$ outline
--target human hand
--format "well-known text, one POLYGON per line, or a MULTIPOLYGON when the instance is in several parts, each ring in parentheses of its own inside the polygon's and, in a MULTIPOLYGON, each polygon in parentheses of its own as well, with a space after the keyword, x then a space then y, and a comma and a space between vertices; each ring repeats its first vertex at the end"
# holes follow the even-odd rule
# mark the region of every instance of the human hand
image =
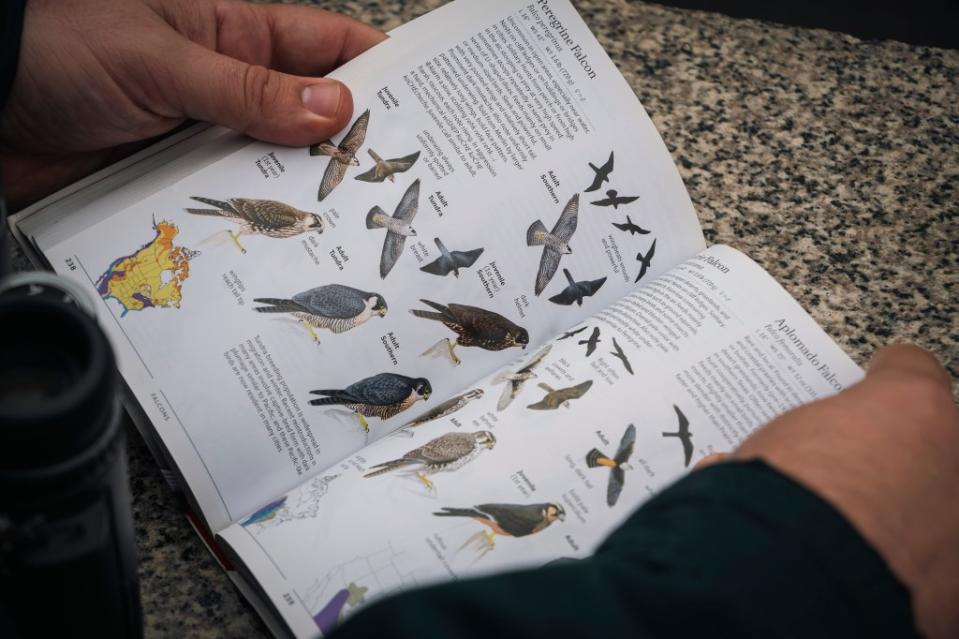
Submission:
POLYGON ((308 7, 285 5, 255 5, 235 0, 30 0, 27 4, 18 73, 0 124, 0 164, 11 209, 16 209, 110 162, 136 143, 170 131, 188 119, 202 120, 230 127, 266 141, 289 145, 307 145, 327 138, 349 124, 353 107, 349 89, 336 81, 317 78, 386 38, 381 32, 348 17, 308 7))

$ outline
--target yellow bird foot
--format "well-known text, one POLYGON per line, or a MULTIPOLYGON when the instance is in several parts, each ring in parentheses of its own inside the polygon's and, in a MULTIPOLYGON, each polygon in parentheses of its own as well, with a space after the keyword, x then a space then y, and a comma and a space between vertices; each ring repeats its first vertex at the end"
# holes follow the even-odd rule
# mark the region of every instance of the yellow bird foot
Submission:
POLYGON ((302 323, 306 328, 312 338, 317 345, 321 343, 319 338, 312 326, 305 320, 301 320, 302 323))
POLYGON ((229 230, 227 232, 231 239, 238 248, 244 255, 248 251, 240 244, 239 239, 239 234, 235 234, 229 230))
POLYGON ((416 476, 425 487, 431 492, 434 488, 434 482, 428 478, 425 474, 421 472, 417 472, 416 476))
POLYGON ((447 343, 449 347, 449 352, 451 361, 456 365, 461 364, 461 361, 457 356, 454 351, 455 347, 456 347, 457 343, 456 341, 451 341, 447 338, 447 343))
POLYGON ((490 530, 482 532, 482 534, 488 544, 490 549, 495 548, 495 533, 490 530))
POLYGON ((370 427, 368 422, 362 414, 358 413, 354 413, 364 431, 368 434, 370 430, 370 427))

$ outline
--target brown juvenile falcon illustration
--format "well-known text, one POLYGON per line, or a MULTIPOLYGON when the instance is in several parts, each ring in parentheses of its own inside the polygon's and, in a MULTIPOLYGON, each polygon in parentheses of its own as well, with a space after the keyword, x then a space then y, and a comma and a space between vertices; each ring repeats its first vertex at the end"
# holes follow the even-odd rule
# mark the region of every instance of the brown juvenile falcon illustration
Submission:
POLYGON ((539 402, 527 406, 527 408, 535 410, 553 410, 557 409, 561 406, 568 408, 570 407, 570 400, 577 399, 581 397, 589 390, 593 383, 591 379, 574 386, 555 390, 543 382, 537 385, 547 393, 539 402))
POLYGON ((375 162, 375 167, 355 177, 356 180, 377 183, 388 179, 391 182, 395 182, 395 174, 404 172, 411 168, 415 163, 420 155, 419 151, 403 157, 384 160, 373 149, 367 149, 368 153, 375 162))
POLYGON ((396 470, 403 469, 414 472, 416 477, 429 489, 433 489, 433 482, 426 476, 439 472, 452 472, 464 466, 478 456, 484 449, 491 450, 496 445, 496 439, 490 431, 478 431, 473 433, 455 432, 446 433, 407 453, 400 458, 373 465, 364 477, 370 478, 396 470))
POLYGON ((216 208, 209 209, 187 208, 187 212, 196 215, 220 217, 236 222, 240 227, 239 232, 226 231, 243 254, 247 251, 238 240, 241 235, 262 235, 274 238, 288 238, 309 231, 323 232, 324 223, 321 217, 315 214, 301 210, 279 201, 241 198, 233 198, 223 201, 195 196, 190 198, 216 208))
POLYGON ((388 419, 407 409, 420 399, 427 400, 432 392, 430 382, 425 378, 414 378, 392 373, 382 373, 354 383, 344 389, 312 390, 310 394, 326 396, 310 400, 310 404, 316 406, 342 405, 351 410, 365 431, 369 433, 369 425, 365 418, 374 416, 384 420, 388 419))
POLYGON ((311 146, 309 152, 311 156, 325 155, 330 157, 318 191, 318 201, 321 201, 331 193, 333 189, 341 183, 346 173, 348 166, 359 166, 359 160, 354 156, 364 142, 369 122, 370 112, 368 108, 357 119, 339 144, 335 145, 329 140, 311 146))
POLYGON ((519 504, 498 503, 479 504, 471 508, 442 507, 442 511, 432 513, 439 517, 468 517, 489 528, 489 530, 477 533, 469 538, 460 548, 463 548, 470 544, 479 543, 480 552, 477 562, 484 555, 495 547, 495 536, 514 537, 523 537, 538 533, 544 530, 557 520, 565 521, 565 511, 561 505, 553 503, 519 504))
POLYGON ((523 348, 529 343, 529 335, 525 328, 517 325, 497 313, 473 306, 457 304, 442 305, 425 299, 419 300, 438 312, 413 309, 409 311, 416 317, 438 321, 442 323, 457 334, 457 338, 451 341, 446 337, 426 351, 422 355, 446 356, 457 366, 461 361, 453 351, 457 345, 468 347, 474 346, 491 351, 497 351, 516 346, 523 348))

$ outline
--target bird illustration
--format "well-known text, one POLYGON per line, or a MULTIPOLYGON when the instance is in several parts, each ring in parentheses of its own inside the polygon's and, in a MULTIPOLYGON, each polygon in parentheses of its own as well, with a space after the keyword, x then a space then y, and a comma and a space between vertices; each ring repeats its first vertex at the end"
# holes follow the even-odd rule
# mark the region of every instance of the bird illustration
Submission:
POLYGON ((567 339, 572 337, 588 328, 588 326, 582 326, 584 327, 570 331, 564 332, 563 335, 557 338, 557 341, 567 339))
POLYGON ((651 264, 652 259, 655 253, 656 240, 654 239, 652 244, 644 257, 641 252, 637 253, 636 260, 640 262, 640 269, 639 273, 634 281, 635 284, 644 276, 651 264))
POLYGON ((639 234, 643 235, 651 233, 650 231, 642 228, 632 222, 628 215, 625 223, 612 223, 612 225, 622 231, 631 234, 629 235, 639 234))
POLYGON ((407 423, 397 430, 397 434, 402 433, 406 434, 411 437, 413 436, 412 429, 434 420, 442 418, 458 411, 471 401, 482 397, 485 392, 481 389, 473 389, 456 396, 440 404, 407 423))
POLYGON ((391 182, 395 182, 395 174, 404 172, 411 168, 415 163, 420 155, 419 151, 409 155, 399 158, 384 160, 372 149, 367 149, 368 153, 375 162, 375 166, 371 169, 355 177, 355 179, 367 182, 380 183, 387 179, 391 182))
POLYGON ((434 241, 441 253, 440 257, 420 268, 421 271, 440 276, 445 276, 452 272, 454 276, 458 278, 460 268, 467 268, 473 265, 480 255, 483 253, 484 249, 480 248, 467 251, 449 251, 439 238, 435 236, 434 241))
POLYGON ((388 216, 379 206, 374 206, 366 216, 366 229, 386 228, 386 234, 380 260, 380 276, 385 279, 396 263, 402 252, 407 236, 416 236, 416 231, 411 227, 411 223, 417 212, 420 180, 416 179, 408 188, 398 204, 392 217, 388 216))
POLYGON ((318 191, 318 201, 323 201, 342 181, 346 173, 348 166, 359 166, 359 161, 355 155, 364 142, 369 122, 370 112, 368 108, 358 117, 340 143, 334 146, 330 140, 312 145, 308 151, 311 156, 325 155, 330 157, 318 191))
POLYGON ((561 305, 570 305, 575 302, 578 306, 582 306, 583 298, 593 296, 603 285, 607 280, 606 276, 596 280, 591 280, 575 281, 568 270, 564 268, 563 272, 569 284, 562 292, 549 298, 549 301, 561 305))
POLYGON ((603 341, 599 339, 600 331, 599 327, 594 327, 594 328, 590 336, 587 340, 579 340, 578 345, 587 345, 586 357, 589 357, 596 349, 598 343, 603 341))
POLYGON ((352 384, 345 389, 313 390, 309 394, 326 396, 321 398, 310 400, 310 404, 316 406, 342 405, 353 411, 364 431, 369 432, 369 425, 365 417, 377 417, 384 421, 407 409, 419 400, 427 400, 433 391, 429 381, 425 378, 414 378, 392 373, 381 373, 374 376, 366 378, 352 384))
POLYGON ((197 215, 220 217, 236 222, 241 227, 238 232, 227 231, 229 236, 242 253, 246 253, 246 249, 239 243, 240 235, 262 235, 277 239, 287 238, 310 231, 323 232, 324 223, 321 217, 315 214, 301 210, 279 201, 241 198, 233 198, 223 201, 195 196, 190 199, 215 207, 211 209, 187 208, 186 212, 197 215))
POLYGON ((543 383, 537 385, 547 393, 539 402, 527 406, 527 408, 535 410, 555 410, 562 406, 566 408, 570 408, 570 400, 577 399, 581 397, 589 390, 593 383, 591 379, 574 386, 555 390, 548 385, 543 383))
POLYGON ((550 351, 552 346, 548 345, 539 351, 522 367, 514 371, 508 369, 491 380, 492 384, 505 383, 505 387, 497 405, 498 412, 504 410, 520 392, 527 381, 537 376, 533 371, 543 360, 550 351))
POLYGON ((497 351, 516 346, 524 348, 529 344, 529 335, 525 328, 517 325, 495 312, 472 306, 457 304, 442 305, 422 298, 421 302, 436 310, 437 312, 414 309, 410 311, 416 317, 438 321, 458 335, 452 342, 446 337, 422 354, 424 355, 447 356, 457 366, 461 361, 454 352, 456 346, 470 347, 474 346, 491 351, 497 351))
POLYGON ((535 284, 535 295, 539 295, 549 283, 557 270, 562 255, 573 253, 568 243, 577 228, 579 195, 575 194, 566 205, 551 232, 547 232, 546 228, 540 220, 536 220, 527 230, 527 246, 543 246, 543 250, 535 284))
POLYGON ((597 167, 591 163, 588 163, 589 166, 595 173, 592 184, 583 191, 587 192, 592 192, 598 190, 603 183, 609 181, 609 176, 613 169, 614 158, 612 150, 605 164, 600 167, 597 167))
POLYGON ((663 432, 662 437, 677 437, 682 443, 684 455, 684 467, 688 467, 693 453, 692 433, 689 430, 689 421, 677 405, 672 405, 675 411, 678 419, 678 432, 663 432))
POLYGON ((295 295, 291 299, 273 298, 253 298, 255 303, 268 304, 269 306, 255 307, 254 310, 261 313, 288 313, 303 323, 314 340, 319 343, 319 339, 313 328, 326 329, 338 334, 359 326, 375 315, 385 317, 388 305, 382 295, 337 284, 332 284, 313 288, 295 295))
POLYGON ((467 517, 489 528, 468 538, 461 548, 477 541, 481 546, 480 555, 477 560, 494 548, 496 535, 515 538, 528 536, 541 532, 557 520, 561 522, 565 520, 565 511, 561 505, 553 503, 519 504, 497 503, 475 505, 469 508, 443 507, 441 511, 432 513, 439 517, 467 517))
POLYGON ((274 518, 279 510, 286 504, 287 497, 285 496, 275 501, 271 502, 254 512, 245 520, 241 522, 241 526, 246 527, 256 523, 260 523, 268 521, 274 518))
POLYGON ((606 190, 606 198, 591 202, 593 205, 605 207, 612 206, 613 208, 618 210, 618 206, 627 204, 639 199, 639 196, 619 196, 618 191, 614 189, 606 190))
POLYGON ((635 427, 630 423, 622 437, 615 457, 609 458, 595 447, 586 454, 586 463, 589 468, 606 467, 610 469, 610 473, 607 488, 607 504, 611 507, 615 505, 623 489, 626 471, 633 469, 627 462, 633 452, 635 441, 635 427))
POLYGON ((634 373, 629 360, 620 346, 616 340, 613 336, 613 345, 615 350, 613 352, 609 353, 623 362, 622 363, 627 372, 633 375, 634 373))
POLYGON ((491 450, 496 444, 496 437, 490 431, 464 432, 454 431, 435 438, 421 446, 406 453, 400 458, 372 465, 364 477, 370 478, 401 469, 411 472, 430 490, 435 484, 426 476, 439 472, 452 472, 462 467, 477 457, 484 449, 491 450))

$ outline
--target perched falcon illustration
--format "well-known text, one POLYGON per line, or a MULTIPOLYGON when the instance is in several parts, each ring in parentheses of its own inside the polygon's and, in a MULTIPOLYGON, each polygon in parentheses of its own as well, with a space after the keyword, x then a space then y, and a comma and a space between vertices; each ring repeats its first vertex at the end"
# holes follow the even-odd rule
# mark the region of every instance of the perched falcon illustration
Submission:
POLYGON ((338 284, 332 284, 313 288, 295 295, 291 299, 273 298, 254 298, 253 302, 270 305, 253 308, 259 313, 288 313, 303 323, 314 340, 319 343, 319 339, 314 329, 327 329, 335 333, 342 333, 363 324, 375 315, 382 317, 386 315, 388 305, 382 295, 338 284))
POLYGON ((440 404, 407 423, 397 430, 396 434, 404 433, 411 437, 413 436, 413 429, 424 424, 447 416, 456 412, 465 406, 470 402, 483 396, 485 392, 481 389, 473 389, 456 396, 440 404))
POLYGON ((241 235, 262 235, 273 238, 287 238, 311 231, 323 233, 324 223, 321 217, 315 214, 295 208, 279 201, 241 198, 233 198, 223 201, 195 196, 190 199, 215 207, 210 209, 202 208, 186 208, 187 212, 196 215, 220 217, 236 222, 241 228, 238 232, 227 231, 230 237, 243 254, 247 251, 238 240, 241 235))
POLYGON ((688 467, 691 460, 694 449, 692 441, 692 434, 689 429, 689 421, 677 405, 673 405, 673 407, 678 419, 678 432, 662 432, 662 437, 677 437, 681 442, 683 447, 684 459, 684 467, 688 467))
POLYGON ((581 340, 577 343, 580 345, 586 345, 587 348, 586 353, 586 357, 590 357, 596 349, 598 343, 603 341, 599 339, 600 331, 599 327, 594 327, 594 328, 589 338, 585 340, 581 340))
POLYGON ((374 150, 368 148, 367 152, 375 162, 375 166, 371 169, 355 177, 356 180, 376 183, 380 183, 387 179, 391 182, 395 182, 395 174, 404 172, 411 168, 415 163, 420 155, 419 151, 403 157, 385 160, 378 155, 374 150))
POLYGON ((631 364, 627 356, 614 337, 613 338, 613 343, 614 351, 609 353, 618 359, 619 359, 628 373, 632 375, 634 374, 631 364))
POLYGON ((575 302, 578 306, 582 306, 583 298, 593 296, 603 285, 607 279, 606 277, 594 280, 575 281, 568 269, 563 268, 563 272, 568 282, 567 287, 560 293, 549 298, 549 301, 561 305, 570 305, 575 302))
POLYGON ((587 329, 589 327, 587 326, 580 327, 582 328, 564 332, 563 335, 557 338, 557 341, 566 339, 570 338, 587 329))
POLYGON ((638 234, 643 235, 648 234, 651 232, 633 223, 627 214, 625 223, 612 223, 612 225, 618 229, 631 235, 638 234))
POLYGON ((621 439, 616 455, 611 459, 594 447, 586 456, 586 463, 589 468, 606 467, 610 469, 610 473, 607 488, 607 504, 611 507, 615 505, 623 489, 625 477, 625 471, 632 470, 631 466, 627 463, 633 452, 635 441, 635 427, 630 423, 621 439))
POLYGON ((342 405, 353 411, 364 431, 369 432, 369 425, 365 417, 377 417, 384 421, 407 409, 419 400, 427 400, 432 392, 430 382, 424 378, 414 378, 392 373, 381 373, 352 384, 345 389, 311 390, 310 394, 326 396, 310 400, 310 404, 316 406, 342 405))
POLYGON ((445 276, 452 272, 454 276, 458 278, 460 268, 468 268, 477 260, 484 250, 483 248, 479 248, 467 251, 449 251, 439 238, 435 236, 434 241, 441 253, 440 257, 419 269, 422 271, 439 276, 445 276))
POLYGON ((570 400, 577 399, 581 397, 589 390, 593 383, 592 379, 570 387, 555 390, 544 382, 537 385, 547 393, 539 402, 527 406, 528 409, 539 410, 555 410, 562 406, 566 408, 570 408, 570 400))
POLYGON ((594 171, 594 179, 590 186, 583 191, 587 192, 592 192, 598 190, 603 183, 609 181, 609 176, 613 169, 614 159, 612 150, 608 159, 601 167, 597 167, 591 163, 588 163, 589 167, 594 171))
POLYGON ((575 194, 566 205, 552 231, 548 232, 540 220, 536 220, 527 230, 527 246, 544 246, 539 267, 536 278, 534 291, 537 296, 542 292, 554 276, 563 255, 572 253, 569 241, 577 228, 579 195, 575 194))
POLYGON ((496 376, 491 380, 493 384, 505 383, 505 387, 497 405, 497 410, 501 411, 508 407, 513 400, 520 392, 527 381, 537 376, 533 371, 543 360, 550 351, 553 346, 547 345, 539 351, 522 367, 514 371, 508 369, 496 376))
POLYGON ((607 207, 612 206, 614 210, 618 210, 618 206, 627 204, 639 199, 639 196, 620 196, 617 190, 611 189, 606 191, 606 198, 591 202, 591 204, 598 206, 607 207))
POLYGON ((652 259, 655 253, 656 244, 656 240, 654 239, 652 244, 647 252, 644 256, 641 252, 637 253, 636 259, 640 262, 640 269, 639 273, 634 281, 634 283, 638 282, 646 273, 651 264, 652 259))
POLYGON ((525 328, 517 325, 495 312, 472 306, 451 303, 446 306, 421 298, 422 303, 433 308, 437 312, 414 309, 410 311, 414 316, 440 322, 458 335, 454 341, 445 338, 422 354, 448 357, 457 366, 461 361, 454 352, 455 346, 471 347, 475 346, 490 351, 497 351, 516 346, 524 348, 529 344, 529 336, 525 328))
POLYGON ((368 108, 356 120, 338 146, 328 140, 311 146, 308 153, 312 156, 324 155, 330 157, 318 191, 318 201, 324 200, 342 181, 346 173, 348 166, 358 166, 359 162, 355 155, 364 142, 369 122, 370 112, 368 108))
POLYGON ((561 505, 554 503, 520 504, 498 503, 486 503, 468 508, 443 507, 441 511, 432 513, 439 517, 468 517, 490 529, 473 535, 460 548, 475 543, 479 544, 480 555, 477 560, 495 547, 495 535, 514 538, 524 537, 538 533, 544 530, 557 520, 561 522, 565 520, 565 511, 561 505))
POLYGON ((366 229, 386 228, 386 234, 380 260, 380 276, 385 279, 394 266, 402 253, 406 237, 416 235, 416 231, 412 228, 411 223, 418 210, 418 203, 420 180, 416 179, 408 188, 398 204, 392 217, 388 215, 378 206, 374 206, 366 216, 366 229))
POLYGON ((465 432, 455 431, 436 437, 425 444, 408 452, 400 458, 372 465, 364 477, 369 478, 397 470, 406 470, 413 473, 429 490, 435 485, 426 475, 442 472, 452 472, 462 467, 477 457, 484 449, 490 450, 496 446, 496 439, 490 431, 465 432))

